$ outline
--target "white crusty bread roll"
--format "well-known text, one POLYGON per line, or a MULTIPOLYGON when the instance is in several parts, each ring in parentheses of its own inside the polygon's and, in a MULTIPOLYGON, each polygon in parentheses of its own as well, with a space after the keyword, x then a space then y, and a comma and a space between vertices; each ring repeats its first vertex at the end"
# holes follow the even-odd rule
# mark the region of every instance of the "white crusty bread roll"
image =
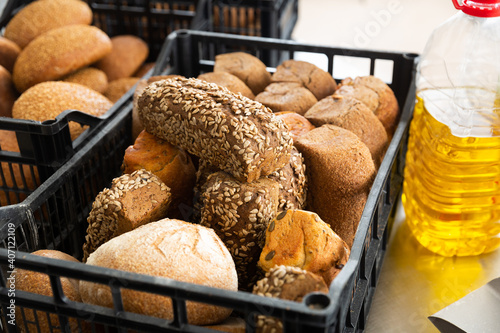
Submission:
MULTIPOLYGON (((116 237, 105 243, 89 256, 86 264, 98 266, 161 277, 228 290, 236 291, 238 283, 235 265, 229 252, 220 239, 213 230, 199 225, 173 219, 164 219, 145 225, 116 237)), ((127 289, 122 289, 122 298, 125 311, 163 318, 169 320, 173 319, 173 312, 172 303, 169 297, 127 289)), ((186 301, 188 322, 194 325, 207 325, 223 322, 231 313, 232 309, 196 302, 186 301)), ((83 302, 108 307, 113 307, 112 295, 108 286, 81 280, 80 285, 80 291, 83 302)))

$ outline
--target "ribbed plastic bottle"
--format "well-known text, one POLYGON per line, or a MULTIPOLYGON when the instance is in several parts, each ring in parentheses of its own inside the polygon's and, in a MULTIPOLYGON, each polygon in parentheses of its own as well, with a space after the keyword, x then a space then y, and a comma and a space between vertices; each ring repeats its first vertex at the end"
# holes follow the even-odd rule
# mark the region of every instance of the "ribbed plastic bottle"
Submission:
POLYGON ((422 52, 417 69, 417 99, 410 131, 404 176, 402 201, 409 227, 415 237, 425 248, 444 256, 469 256, 493 251, 500 246, 500 0, 463 0, 462 5, 453 0, 454 5, 460 11, 435 29, 422 52))

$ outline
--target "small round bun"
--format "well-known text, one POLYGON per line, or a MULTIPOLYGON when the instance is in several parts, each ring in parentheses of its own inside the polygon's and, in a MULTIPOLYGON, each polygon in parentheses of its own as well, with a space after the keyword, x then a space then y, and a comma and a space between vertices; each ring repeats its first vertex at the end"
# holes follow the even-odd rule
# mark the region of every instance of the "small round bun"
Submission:
POLYGON ((77 24, 79 25, 71 25, 53 29, 41 35, 31 42, 20 54, 14 66, 13 75, 14 82, 18 91, 23 92, 30 87, 38 83, 46 81, 58 80, 71 73, 81 68, 88 66, 101 58, 111 51, 111 42, 108 36, 103 31, 96 27, 92 26, 77 24))
POLYGON ((241 93, 242 95, 251 99, 255 99, 255 96, 249 87, 240 79, 234 75, 227 72, 209 72, 199 75, 197 78, 205 81, 217 84, 217 85, 226 87, 229 90, 236 93, 241 93))
POLYGON ((103 94, 111 101, 115 103, 137 83, 141 79, 136 77, 126 77, 118 79, 113 81, 109 82, 108 86, 106 90, 103 94))
MULTIPOLYGON (((116 237, 105 243, 89 256, 87 264, 171 279, 217 288, 237 291, 237 277, 234 263, 227 249, 213 230, 199 225, 173 219, 164 219, 159 221, 150 223, 116 237)), ((126 311, 162 318, 168 320, 173 319, 172 300, 168 297, 126 289, 122 289, 121 293, 124 307, 126 311)), ((188 322, 194 325, 209 325, 224 321, 232 313, 231 309, 214 306, 209 304, 187 301, 186 303, 188 322)), ((83 302, 108 307, 113 307, 113 300, 108 286, 81 280, 80 285, 80 291, 83 302)))
POLYGON ((62 81, 76 83, 81 84, 90 88, 100 93, 104 92, 108 86, 108 82, 106 74, 102 71, 96 68, 90 67, 85 67, 75 72, 70 74, 62 79, 62 81))
POLYGON ((21 48, 16 44, 10 40, 4 37, 0 36, 0 66, 3 66, 8 72, 12 73, 15 62, 17 58, 21 51, 21 48))
POLYGON ((21 9, 10 21, 5 28, 4 36, 14 42, 22 49, 38 36, 50 30, 63 26, 75 24, 83 24, 90 25, 92 21, 92 12, 89 6, 85 1, 73 0, 51 0, 49 1, 33 1, 21 9))
MULTIPOLYGON (((89 88, 79 84, 59 81, 49 81, 35 85, 23 93, 15 102, 12 111, 13 118, 41 121, 50 120, 56 118, 61 112, 72 109, 80 111, 96 116, 103 116, 113 104, 107 98, 95 91, 89 88)), ((77 137, 85 130, 80 124, 73 122, 69 123, 72 140, 77 137)))
POLYGON ((318 101, 311 91, 304 87, 301 83, 293 82, 275 82, 267 86, 264 91, 260 93, 256 96, 255 100, 270 108, 273 112, 288 111, 292 111, 302 115, 306 113, 308 109, 314 105, 318 101))

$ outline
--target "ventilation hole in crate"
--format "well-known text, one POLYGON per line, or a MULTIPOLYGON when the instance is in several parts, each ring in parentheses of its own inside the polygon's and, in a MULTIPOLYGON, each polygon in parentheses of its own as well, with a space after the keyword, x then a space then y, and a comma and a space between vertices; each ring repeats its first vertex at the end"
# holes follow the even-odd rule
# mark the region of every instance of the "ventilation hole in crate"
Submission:
POLYGON ((318 309, 323 309, 327 308, 330 304, 330 299, 328 295, 323 293, 315 292, 317 293, 311 293, 305 296, 304 301, 305 304, 310 308, 320 310, 318 309))
POLYGON ((376 59, 375 62, 374 75, 384 81, 385 83, 390 84, 392 83, 393 74, 394 62, 393 60, 380 59, 376 59))
POLYGON ((340 80, 350 76, 352 78, 360 76, 366 76, 370 75, 370 65, 371 61, 369 58, 365 58, 346 56, 334 56, 333 69, 333 78, 340 80))
POLYGON ((326 71, 328 71, 328 57, 324 54, 315 53, 303 52, 295 52, 294 55, 294 59, 304 61, 315 64, 317 66, 322 69, 326 71))

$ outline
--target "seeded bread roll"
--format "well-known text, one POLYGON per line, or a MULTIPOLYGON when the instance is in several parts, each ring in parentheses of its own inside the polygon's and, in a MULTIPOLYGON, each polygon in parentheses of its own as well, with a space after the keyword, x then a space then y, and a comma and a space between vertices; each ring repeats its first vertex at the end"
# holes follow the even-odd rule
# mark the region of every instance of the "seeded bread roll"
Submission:
MULTIPOLYGON (((37 311, 24 307, 21 311, 20 307, 16 307, 16 327, 22 332, 52 332, 52 327, 59 327, 61 324, 57 315, 41 311, 37 311), (34 323, 38 323, 40 331, 37 328, 34 323)), ((53 296, 50 280, 48 275, 34 271, 19 269, 11 276, 15 278, 15 285, 16 289, 46 296, 53 296)), ((60 280, 62 289, 65 295, 70 301, 81 302, 79 290, 79 281, 61 276, 60 280)), ((76 258, 57 250, 52 250, 44 249, 33 252, 34 255, 66 261, 75 262, 79 262, 76 258)), ((83 328, 86 326, 84 322, 80 321, 80 326, 76 318, 68 318, 68 327, 61 327, 61 331, 70 332, 80 332, 79 328, 83 328)))
POLYGON ((271 75, 267 70, 266 65, 258 58, 248 53, 242 52, 233 52, 231 53, 220 54, 216 56, 213 71, 217 72, 221 71, 230 73, 236 76, 244 82, 252 91, 254 95, 256 95, 263 91, 266 86, 271 82, 271 75))
POLYGON ((301 84, 310 91, 312 92, 318 101, 334 93, 337 88, 337 83, 330 74, 313 64, 308 62, 290 59, 283 62, 277 67, 275 72, 272 76, 272 82, 296 82, 301 84))
POLYGON ((364 77, 346 78, 342 80, 340 85, 335 94, 353 97, 365 103, 368 107, 377 117, 381 122, 386 130, 389 138, 391 138, 398 124, 399 118, 399 106, 393 91, 388 85, 378 78, 374 76, 362 76, 364 77))
MULTIPOLYGON (((101 116, 105 114, 113 104, 105 97, 101 94, 89 88, 79 84, 60 81, 48 81, 36 85, 23 92, 13 105, 12 114, 13 118, 41 121, 50 120, 55 118, 62 112, 66 110, 76 110, 96 116, 101 116)), ((69 126, 72 140, 78 137, 86 128, 75 122, 70 122, 69 126)))
POLYGON ((288 111, 292 111, 301 115, 305 114, 308 109, 314 105, 317 101, 316 97, 306 88, 303 87, 302 84, 294 82, 275 82, 267 86, 264 91, 258 94, 255 98, 256 101, 261 103, 273 110, 273 112, 288 111))
POLYGON ((0 36, 0 66, 2 66, 11 74, 16 60, 21 51, 21 49, 17 44, 10 40, 4 37, 0 36))
POLYGON ((234 75, 227 72, 209 72, 200 75, 197 77, 198 79, 217 84, 217 85, 226 87, 229 90, 235 93, 240 93, 244 96, 251 99, 255 99, 255 96, 249 87, 240 79, 234 75))
POLYGON ((65 82, 77 83, 85 86, 102 94, 105 92, 108 86, 108 80, 106 74, 102 71, 96 68, 92 67, 86 67, 68 75, 61 80, 65 82))
POLYGON ((335 95, 324 98, 308 110, 305 116, 311 123, 318 127, 325 124, 332 124, 348 130, 355 134, 366 144, 370 151, 377 168, 381 163, 388 145, 388 137, 384 127, 377 117, 374 114, 365 104, 358 100, 348 96, 335 95))
POLYGON ((182 220, 189 221, 190 216, 185 215, 192 211, 193 199, 193 189, 196 178, 196 169, 189 155, 182 149, 174 146, 167 142, 152 135, 143 130, 136 139, 133 145, 126 149, 122 165, 123 173, 130 174, 137 170, 145 169, 159 177, 162 182, 170 188, 172 198, 172 202, 168 210, 166 215, 171 218, 178 218, 182 220))
POLYGON ((331 226, 332 230, 344 240, 350 249, 372 184, 376 174, 376 169, 368 147, 352 132, 330 124, 315 128, 299 138, 295 143, 298 150, 302 153, 306 167, 309 195, 306 205, 307 209, 318 214, 320 218, 331 226))
POLYGON ((113 81, 109 82, 108 86, 106 90, 103 94, 111 101, 115 103, 126 93, 136 85, 140 79, 135 77, 125 77, 123 78, 117 79, 113 81))
POLYGON ((176 78, 154 82, 145 88, 138 101, 139 116, 144 127, 147 131, 203 159, 222 170, 231 174, 240 181, 251 182, 282 168, 290 159, 293 143, 289 132, 284 122, 276 117, 270 110, 261 104, 231 92, 225 88, 197 79, 176 78))
MULTIPOLYGON (((143 274, 233 291, 237 291, 237 277, 234 263, 227 249, 213 230, 202 226, 174 219, 164 219, 159 221, 150 223, 114 238, 99 247, 88 259, 87 264, 143 274)), ((174 310, 169 297, 122 288, 121 294, 125 311, 133 312, 169 320, 173 319, 174 310)), ((186 301, 187 319, 190 324, 197 325, 208 325, 222 322, 232 313, 231 309, 198 302, 186 301)), ((93 283, 81 280, 80 285, 80 291, 83 302, 113 308, 113 299, 109 287, 103 284, 93 283)))
POLYGON ((294 141, 298 139, 302 135, 315 128, 315 126, 307 119, 303 116, 295 112, 291 111, 282 111, 274 113, 285 122, 288 127, 293 140, 294 141))
MULTIPOLYGON (((272 268, 266 273, 265 277, 257 282, 253 289, 253 294, 267 297, 271 297, 298 302, 300 303, 306 295, 312 292, 317 292, 328 293, 328 287, 320 276, 300 268, 291 266, 280 265, 272 268)), ((283 331, 282 321, 275 317, 259 315, 257 321, 256 332, 263 333, 278 333, 283 331)))
POLYGON ((112 180, 111 188, 106 188, 97 195, 87 220, 88 224, 87 233, 83 247, 83 262, 86 262, 90 254, 94 252, 101 245, 113 238, 147 223, 161 219, 166 216, 166 212, 171 202, 171 195, 170 188, 163 183, 157 176, 146 170, 142 169, 129 174, 125 174, 112 180))
POLYGON ((52 29, 67 25, 80 24, 90 25, 92 21, 92 12, 88 4, 83 1, 75 0, 51 0, 49 1, 34 1, 28 4, 19 11, 9 22, 5 28, 4 36, 17 44, 22 49, 26 47, 30 42, 40 35, 52 29))
POLYGON ((93 65, 102 70, 106 73, 106 74, 110 82, 121 78, 130 77, 137 71, 147 58, 149 53, 149 48, 146 42, 137 36, 129 35, 119 35, 111 38, 112 47, 112 51, 103 57, 93 65))
POLYGON ((0 65, 0 117, 12 117, 12 108, 16 99, 18 98, 18 94, 14 86, 11 75, 4 67, 0 65))
POLYGON ((258 265, 267 272, 274 267, 281 265, 298 267, 316 274, 322 277, 328 286, 338 274, 347 261, 350 253, 346 243, 314 212, 299 210, 288 210, 281 213, 271 221, 266 231, 265 245, 260 255, 258 265))
POLYGON ((260 273, 257 268, 258 257, 264 243, 264 233, 268 224, 277 214, 279 190, 278 183, 267 178, 262 178, 250 183, 241 183, 225 172, 218 172, 208 176, 204 191, 201 195, 203 206, 201 210, 201 225, 212 228, 226 245, 234 260, 238 274, 239 290, 249 290, 259 277, 260 273))
POLYGON ((77 24, 53 29, 41 35, 31 42, 19 55, 13 69, 13 79, 18 91, 23 92, 30 87, 41 82, 54 80, 58 80, 71 73, 81 68, 88 66, 101 58, 111 51, 111 42, 108 36, 101 30, 93 26, 77 24))

